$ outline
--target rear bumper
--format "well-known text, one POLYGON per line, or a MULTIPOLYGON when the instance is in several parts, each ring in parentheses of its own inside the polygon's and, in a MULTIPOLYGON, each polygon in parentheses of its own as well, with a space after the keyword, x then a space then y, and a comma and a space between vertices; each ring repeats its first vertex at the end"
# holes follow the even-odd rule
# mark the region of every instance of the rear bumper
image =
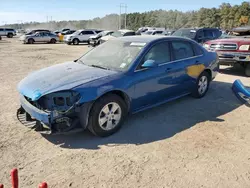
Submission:
POLYGON ((219 57, 219 64, 222 65, 232 65, 236 63, 247 63, 249 62, 250 64, 250 53, 245 53, 229 52, 217 52, 219 57))

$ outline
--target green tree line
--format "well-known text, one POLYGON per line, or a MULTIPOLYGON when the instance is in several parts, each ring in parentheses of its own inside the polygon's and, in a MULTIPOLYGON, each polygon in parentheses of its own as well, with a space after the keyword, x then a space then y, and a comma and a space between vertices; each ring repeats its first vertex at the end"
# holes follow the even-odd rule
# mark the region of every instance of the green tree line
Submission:
MULTIPOLYGON (((250 25, 250 2, 244 2, 239 5, 232 5, 228 3, 223 3, 217 8, 200 8, 199 10, 195 11, 182 12, 177 10, 157 10, 141 13, 138 12, 127 14, 127 28, 130 29, 136 30, 140 27, 146 26, 159 27, 163 27, 167 29, 177 29, 183 27, 219 27, 225 29, 230 29, 239 26, 246 25, 250 25), (240 18, 249 18, 249 20, 240 18)), ((31 23, 14 24, 8 26, 16 29, 21 28, 26 29, 45 28, 53 30, 57 29, 66 28, 79 29, 90 28, 109 29, 114 30, 118 29, 119 21, 119 14, 111 14, 105 16, 102 18, 95 18, 92 20, 83 20, 61 21, 54 21, 47 23, 29 22, 31 23)), ((121 28, 125 27, 124 22, 125 15, 121 15, 121 28)))

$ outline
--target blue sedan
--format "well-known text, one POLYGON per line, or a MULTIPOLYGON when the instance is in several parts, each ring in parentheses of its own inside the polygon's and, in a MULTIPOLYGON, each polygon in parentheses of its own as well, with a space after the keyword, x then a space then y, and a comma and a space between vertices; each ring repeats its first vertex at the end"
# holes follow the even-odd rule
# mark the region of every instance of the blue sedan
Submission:
POLYGON ((98 136, 108 136, 116 132, 121 126, 128 114, 132 114, 145 110, 190 94, 197 98, 204 97, 208 90, 210 82, 214 79, 218 71, 218 58, 216 53, 207 51, 201 46, 192 40, 176 37, 144 36, 135 36, 131 37, 122 37, 111 40, 89 51, 84 55, 73 62, 68 62, 52 66, 32 73, 25 78, 19 83, 18 88, 20 95, 21 106, 18 110, 18 114, 24 114, 27 121, 36 121, 36 130, 41 131, 48 129, 51 133, 59 133, 72 131, 77 128, 84 129, 88 128, 92 133, 98 136))

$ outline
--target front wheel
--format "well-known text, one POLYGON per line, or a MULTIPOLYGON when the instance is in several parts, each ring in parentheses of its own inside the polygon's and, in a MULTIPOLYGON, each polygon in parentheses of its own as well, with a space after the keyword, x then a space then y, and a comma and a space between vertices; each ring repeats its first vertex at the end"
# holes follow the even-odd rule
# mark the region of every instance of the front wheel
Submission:
POLYGON ((77 39, 75 39, 72 41, 74 45, 78 45, 79 44, 79 40, 77 39))
POLYGON ((29 40, 28 38, 28 44, 34 44, 34 39, 30 38, 29 40))
POLYGON ((196 98, 201 98, 205 96, 209 88, 209 85, 211 80, 210 76, 207 72, 203 72, 198 78, 196 82, 196 85, 193 92, 192 91, 192 96, 196 98))
POLYGON ((50 43, 55 44, 56 43, 56 39, 52 38, 50 41, 50 43))
POLYGON ((8 33, 7 36, 9 38, 13 38, 13 34, 12 33, 8 33))
POLYGON ((95 102, 90 112, 88 128, 92 133, 98 136, 103 137, 109 136, 116 132, 120 129, 125 118, 127 114, 127 107, 124 101, 121 97, 118 96, 113 94, 110 94, 103 97, 102 97, 95 102))

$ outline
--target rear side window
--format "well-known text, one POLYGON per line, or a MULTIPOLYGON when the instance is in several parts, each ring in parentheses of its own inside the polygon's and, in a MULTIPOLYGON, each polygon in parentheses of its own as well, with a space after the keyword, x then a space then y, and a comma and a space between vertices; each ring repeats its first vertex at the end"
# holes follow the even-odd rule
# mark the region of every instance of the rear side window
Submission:
POLYGON ((81 34, 84 35, 94 34, 93 31, 82 31, 81 34))
POLYGON ((173 41, 172 43, 174 58, 175 56, 175 60, 179 60, 195 56, 194 51, 192 46, 189 42, 183 41, 173 41))
POLYGON ((86 34, 94 34, 94 32, 92 31, 86 31, 86 34))
POLYGON ((3 31, 5 29, 0 28, 0 31, 3 31))
POLYGON ((6 31, 12 31, 13 33, 14 29, 6 29, 6 31))

